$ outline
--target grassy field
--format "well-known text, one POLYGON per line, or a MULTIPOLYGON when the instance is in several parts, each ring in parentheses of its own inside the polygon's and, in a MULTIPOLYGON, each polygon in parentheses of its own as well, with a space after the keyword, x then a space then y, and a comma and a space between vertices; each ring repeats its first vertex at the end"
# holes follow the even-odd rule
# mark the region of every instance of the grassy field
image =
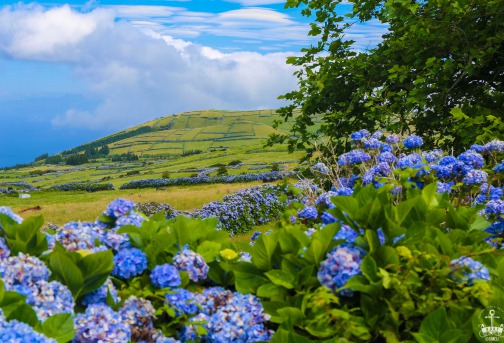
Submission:
POLYGON ((92 221, 97 218, 110 202, 116 198, 128 198, 136 203, 153 201, 161 203, 168 203, 178 210, 192 210, 213 201, 222 199, 226 195, 247 188, 262 184, 261 182, 252 182, 250 183, 222 184, 213 184, 176 187, 169 187, 165 190, 158 191, 151 189, 106 191, 93 193, 81 192, 32 192, 30 199, 22 199, 3 196, 0 200, 0 206, 8 206, 23 217, 38 215, 43 215, 45 221, 61 225, 70 221, 92 221))

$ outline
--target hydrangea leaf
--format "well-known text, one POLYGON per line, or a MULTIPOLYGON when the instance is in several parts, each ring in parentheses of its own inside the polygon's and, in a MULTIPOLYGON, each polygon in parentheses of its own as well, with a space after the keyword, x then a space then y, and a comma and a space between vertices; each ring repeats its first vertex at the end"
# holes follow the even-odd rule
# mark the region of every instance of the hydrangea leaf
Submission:
POLYGON ((63 343, 68 342, 74 338, 75 332, 72 315, 66 313, 60 313, 62 314, 57 314, 50 317, 42 324, 41 331, 47 337, 55 339, 59 343, 63 343))

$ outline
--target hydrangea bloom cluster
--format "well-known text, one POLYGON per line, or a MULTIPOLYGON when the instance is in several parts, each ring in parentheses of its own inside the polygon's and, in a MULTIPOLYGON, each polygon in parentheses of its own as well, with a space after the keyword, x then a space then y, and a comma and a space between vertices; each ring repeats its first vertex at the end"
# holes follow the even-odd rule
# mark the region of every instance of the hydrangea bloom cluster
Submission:
POLYGON ((147 267, 147 258, 145 254, 139 249, 135 248, 125 249, 120 250, 118 254, 114 256, 114 267, 112 271, 112 275, 125 279, 128 279, 141 274, 147 267))
MULTIPOLYGON (((272 332, 264 327, 264 322, 268 320, 269 316, 265 314, 259 299, 252 295, 244 295, 227 291, 220 287, 206 288, 201 294, 195 294, 195 300, 201 307, 201 312, 191 318, 191 322, 203 322, 207 333, 202 339, 206 342, 236 342, 245 343, 271 340, 272 332)), ((181 340, 184 342, 197 339, 196 333, 193 325, 188 325, 181 334, 181 340)))
POLYGON ((312 206, 306 206, 306 207, 298 212, 298 216, 301 218, 310 219, 315 219, 318 217, 318 213, 316 208, 312 206))
POLYGON ((189 291, 185 289, 177 288, 167 293, 165 297, 167 302, 175 309, 177 315, 188 315, 195 314, 199 310, 196 304, 195 299, 195 295, 189 291))
POLYGON ((110 343, 126 342, 131 339, 130 327, 124 322, 120 314, 112 310, 109 306, 102 304, 92 304, 87 307, 85 312, 77 314, 74 320, 75 332, 75 336, 73 342, 77 343, 100 342, 112 342, 110 343))
POLYGON ((179 273, 176 267, 169 264, 165 264, 161 265, 158 265, 151 271, 150 278, 153 285, 160 288, 171 287, 173 288, 181 285, 181 281, 179 273))
POLYGON ((489 270, 481 263, 472 259, 472 258, 463 256, 450 262, 450 266, 452 267, 452 277, 455 281, 464 283, 466 282, 471 286, 475 280, 490 280, 489 270))
POLYGON ((133 296, 130 296, 118 311, 123 323, 130 328, 131 336, 131 341, 140 341, 148 339, 156 334, 156 330, 153 325, 153 321, 155 318, 154 314, 155 310, 150 301, 133 296))
POLYGON ((412 149, 421 147, 423 144, 423 140, 422 138, 418 136, 413 134, 405 138, 403 142, 405 148, 408 149, 412 149))
POLYGON ((128 213, 132 210, 134 209, 135 205, 131 200, 126 199, 122 199, 118 198, 120 199, 116 199, 109 204, 106 210, 105 210, 103 214, 110 217, 114 218, 118 218, 128 213))
POLYGON ((14 320, 6 321, 2 313, 0 320, 0 340, 5 343, 9 342, 13 342, 46 343, 56 343, 56 340, 48 338, 42 334, 37 332, 31 327, 25 323, 14 320))
MULTIPOLYGON (((360 266, 362 258, 364 257, 364 251, 359 248, 348 245, 342 245, 335 248, 327 254, 326 259, 321 263, 320 268, 317 274, 317 277, 321 284, 334 291, 344 286, 349 279, 353 276, 361 274, 360 266)), ((348 290, 342 290, 339 294, 347 296, 352 294, 352 292, 348 290)))
POLYGON ((189 275, 190 279, 195 282, 206 279, 209 269, 209 267, 206 262, 202 256, 189 249, 188 246, 184 246, 182 250, 174 256, 173 260, 173 264, 178 270, 182 271, 186 271, 189 275))
POLYGON ((316 163, 313 167, 312 165, 311 170, 322 174, 327 175, 329 172, 330 171, 328 167, 323 163, 319 162, 320 163, 316 163))
POLYGON ((4 239, 0 237, 0 260, 2 260, 10 256, 10 250, 7 245, 4 239))

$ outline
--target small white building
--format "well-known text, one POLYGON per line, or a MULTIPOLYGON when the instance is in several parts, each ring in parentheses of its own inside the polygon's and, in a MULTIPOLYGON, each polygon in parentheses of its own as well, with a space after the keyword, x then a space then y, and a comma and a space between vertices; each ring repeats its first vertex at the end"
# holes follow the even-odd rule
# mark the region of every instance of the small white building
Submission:
POLYGON ((19 198, 23 199, 30 198, 31 196, 30 194, 24 193, 23 194, 19 194, 19 198))

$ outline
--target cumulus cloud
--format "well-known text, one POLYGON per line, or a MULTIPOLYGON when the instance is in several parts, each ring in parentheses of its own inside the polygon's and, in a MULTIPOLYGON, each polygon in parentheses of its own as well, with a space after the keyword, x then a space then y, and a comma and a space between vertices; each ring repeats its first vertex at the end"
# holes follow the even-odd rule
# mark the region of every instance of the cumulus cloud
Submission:
MULTIPOLYGON (((294 70, 284 62, 289 53, 279 53, 263 54, 248 52, 227 53, 194 44, 149 30, 142 31, 125 21, 115 21, 115 10, 97 9, 84 14, 65 6, 48 9, 31 5, 4 8, 0 13, 0 52, 14 58, 70 63, 74 70, 74 76, 85 83, 88 95, 94 99, 101 99, 94 109, 69 108, 66 112, 53 117, 52 122, 55 126, 97 129, 109 128, 120 129, 160 116, 182 111, 208 108, 239 109, 274 108, 280 105, 276 96, 296 88, 296 80, 292 75, 294 70)), ((268 16, 267 20, 278 20, 268 16)))

